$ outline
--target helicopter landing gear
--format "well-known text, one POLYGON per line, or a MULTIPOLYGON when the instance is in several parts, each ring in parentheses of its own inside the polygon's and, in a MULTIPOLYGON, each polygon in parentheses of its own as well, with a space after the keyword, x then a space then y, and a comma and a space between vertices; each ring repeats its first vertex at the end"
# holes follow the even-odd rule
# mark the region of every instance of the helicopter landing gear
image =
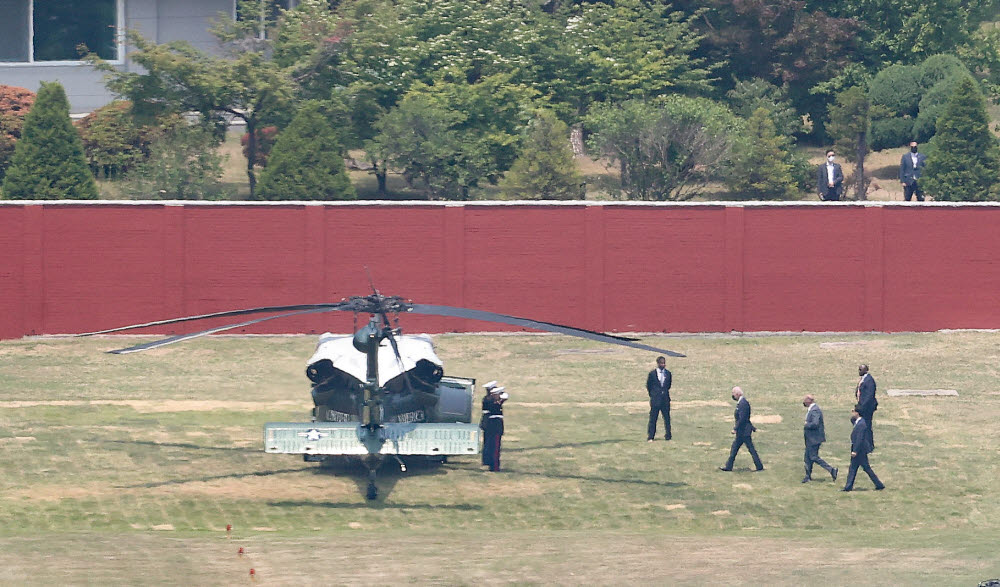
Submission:
POLYGON ((378 496, 378 491, 375 483, 377 470, 381 463, 381 459, 376 457, 369 457, 365 462, 368 472, 368 483, 366 493, 366 498, 369 500, 375 500, 378 496))

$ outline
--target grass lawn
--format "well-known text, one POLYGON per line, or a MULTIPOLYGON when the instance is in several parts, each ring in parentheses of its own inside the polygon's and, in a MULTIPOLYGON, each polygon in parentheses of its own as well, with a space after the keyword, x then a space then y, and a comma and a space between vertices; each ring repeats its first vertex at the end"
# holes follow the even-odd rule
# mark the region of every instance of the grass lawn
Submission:
POLYGON ((1000 576, 1000 504, 992 490, 1000 473, 997 422, 1000 418, 1000 333, 962 332, 894 335, 823 335, 756 337, 653 337, 646 341, 689 354, 673 361, 673 441, 645 443, 645 376, 655 357, 646 353, 556 336, 439 335, 434 338, 449 373, 502 381, 510 392, 502 473, 483 473, 476 457, 456 458, 442 467, 384 468, 377 502, 364 500, 365 475, 352 469, 325 470, 292 456, 263 454, 261 426, 268 421, 306 421, 311 404, 303 366, 315 343, 314 337, 218 337, 140 354, 115 357, 102 352, 134 342, 135 338, 37 338, 0 342, 0 584, 247 584, 253 567, 261 584, 402 583, 552 583, 973 585, 1000 576), (818 473, 814 483, 802 485, 802 395, 812 393, 824 410, 828 440, 820 453, 846 476, 851 406, 858 362, 869 362, 880 389, 872 464, 888 488, 876 493, 863 473, 851 495, 818 473), (728 453, 733 407, 727 392, 741 384, 753 406, 757 446, 767 470, 756 474, 746 453, 739 455, 734 473, 717 471, 728 453), (887 389, 957 389, 957 397, 888 397, 887 389))

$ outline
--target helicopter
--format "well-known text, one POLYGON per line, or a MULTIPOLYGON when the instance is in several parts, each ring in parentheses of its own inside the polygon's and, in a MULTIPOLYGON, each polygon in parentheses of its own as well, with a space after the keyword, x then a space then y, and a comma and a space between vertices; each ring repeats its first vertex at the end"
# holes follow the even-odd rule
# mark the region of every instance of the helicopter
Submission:
POLYGON ((478 454, 480 438, 479 425, 472 422, 472 405, 476 379, 445 375, 442 361, 436 356, 431 339, 424 335, 403 335, 398 321, 401 314, 422 314, 478 320, 552 332, 679 357, 686 355, 640 343, 638 339, 475 309, 414 303, 397 296, 384 296, 373 286, 371 295, 344 298, 340 302, 260 307, 168 319, 79 334, 91 336, 193 321, 263 314, 271 315, 109 351, 113 354, 131 354, 266 321, 300 315, 339 311, 370 315, 367 323, 351 335, 322 334, 306 369, 314 405, 310 422, 269 422, 264 425, 264 448, 266 453, 301 454, 307 462, 323 462, 335 458, 358 459, 368 472, 367 499, 374 500, 378 497, 377 472, 387 458, 394 458, 405 472, 403 457, 422 457, 446 463, 448 456, 478 454))

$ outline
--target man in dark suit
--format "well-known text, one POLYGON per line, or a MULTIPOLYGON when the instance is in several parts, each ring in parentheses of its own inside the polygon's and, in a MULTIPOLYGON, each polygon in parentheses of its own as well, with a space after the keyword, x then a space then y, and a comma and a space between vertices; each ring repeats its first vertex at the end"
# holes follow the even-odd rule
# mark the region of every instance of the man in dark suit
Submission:
POLYGON ((826 162, 819 166, 817 172, 817 185, 820 199, 826 201, 839 201, 842 192, 844 177, 840 163, 835 163, 835 154, 833 150, 828 150, 826 153, 826 162))
POLYGON ((851 436, 851 458, 849 471, 845 486, 842 490, 848 492, 853 490, 855 478, 859 467, 865 471, 874 484, 876 490, 881 490, 886 487, 879 479, 869 464, 868 454, 872 451, 869 442, 868 427, 866 422, 855 408, 851 418, 853 425, 851 436))
POLYGON ((735 435, 727 463, 719 470, 731 471, 738 451, 742 444, 746 446, 754 462, 756 471, 765 470, 752 442, 752 433, 756 430, 750 420, 751 408, 749 403, 740 387, 734 387, 732 391, 732 399, 738 403, 734 415, 735 425, 731 433, 735 435))
POLYGON ((922 169, 926 166, 926 156, 922 153, 918 153, 917 141, 911 141, 909 145, 911 151, 902 155, 899 172, 899 177, 904 189, 904 197, 905 201, 911 201, 912 196, 915 194, 918 201, 924 201, 924 195, 918 184, 922 169))
POLYGON ((649 443, 654 440, 659 416, 662 412, 665 433, 664 440, 671 440, 670 399, 669 391, 671 386, 672 380, 671 372, 666 369, 666 360, 664 356, 659 356, 656 361, 657 367, 648 374, 646 385, 650 403, 650 409, 647 430, 647 439, 649 443))
POLYGON ((861 364, 858 369, 860 379, 856 391, 857 404, 856 407, 858 412, 865 421, 868 435, 868 443, 873 451, 875 449, 875 445, 873 437, 873 414, 877 409, 878 403, 876 397, 876 385, 875 381, 869 372, 869 366, 865 364, 861 364))
POLYGON ((830 473, 834 481, 837 479, 838 469, 831 466, 819 457, 819 448, 826 439, 822 411, 811 395, 807 395, 803 400, 803 406, 807 408, 804 429, 805 452, 804 456, 805 474, 802 483, 810 482, 813 464, 817 464, 830 473))

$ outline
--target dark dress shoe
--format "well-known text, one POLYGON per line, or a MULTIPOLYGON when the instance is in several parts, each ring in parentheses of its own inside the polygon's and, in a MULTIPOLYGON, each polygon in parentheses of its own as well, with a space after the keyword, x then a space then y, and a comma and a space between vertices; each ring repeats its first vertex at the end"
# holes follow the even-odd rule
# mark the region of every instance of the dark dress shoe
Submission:
POLYGON ((764 471, 765 469, 764 467, 761 467, 754 470, 757 472, 764 471))
POLYGON ((844 488, 839 491, 845 492, 849 492, 853 490, 852 489, 848 489, 844 488))
POLYGON ((732 469, 720 466, 719 469, 720 471, 724 471, 731 472, 732 470, 732 469))
POLYGON ((885 485, 878 487, 875 488, 876 491, 880 491, 885 489, 885 485))
POLYGON ((808 477, 806 477, 802 479, 801 483, 808 483, 812 480, 808 477))
POLYGON ((833 481, 836 481, 839 472, 839 468, 833 468, 831 472, 832 477, 833 481))

